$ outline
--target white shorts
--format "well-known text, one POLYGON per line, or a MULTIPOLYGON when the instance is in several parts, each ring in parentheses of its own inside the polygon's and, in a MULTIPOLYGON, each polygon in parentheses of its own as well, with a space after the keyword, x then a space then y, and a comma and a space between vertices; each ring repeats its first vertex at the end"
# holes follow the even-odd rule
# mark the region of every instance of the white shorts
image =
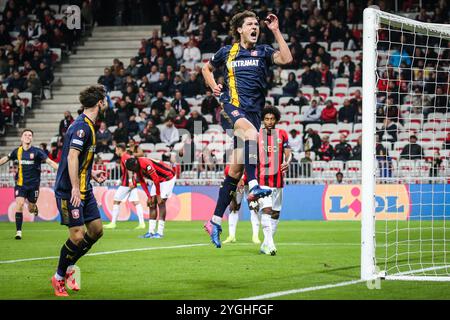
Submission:
POLYGON ((114 201, 119 201, 121 202, 127 200, 133 202, 138 202, 139 200, 137 187, 130 190, 130 188, 125 186, 119 186, 119 187, 115 193, 114 197, 114 201))
MULTIPOLYGON (((160 183, 160 188, 161 198, 164 199, 168 199, 171 195, 175 184, 176 178, 177 177, 173 177, 171 180, 160 183)), ((152 183, 150 194, 152 196, 156 196, 156 188, 154 183, 152 183)))
POLYGON ((262 186, 262 188, 267 188, 272 190, 272 194, 270 196, 259 199, 260 209, 269 208, 271 207, 273 211, 281 211, 282 205, 282 199, 283 189, 281 188, 271 188, 262 186))

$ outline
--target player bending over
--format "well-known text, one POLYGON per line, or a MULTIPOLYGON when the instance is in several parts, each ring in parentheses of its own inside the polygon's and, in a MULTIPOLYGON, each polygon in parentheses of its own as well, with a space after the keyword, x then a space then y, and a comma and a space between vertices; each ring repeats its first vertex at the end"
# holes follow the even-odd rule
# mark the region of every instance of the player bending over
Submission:
POLYGON ((265 92, 267 85, 266 80, 269 66, 274 63, 281 66, 292 62, 292 55, 279 29, 278 18, 270 13, 265 22, 268 28, 272 31, 280 49, 276 51, 270 45, 257 45, 260 30, 259 22, 255 13, 250 11, 244 11, 233 16, 230 23, 233 34, 236 41, 233 45, 224 46, 203 66, 202 72, 206 82, 216 96, 220 96, 220 101, 223 108, 223 116, 227 118, 236 136, 240 136, 244 141, 244 155, 241 154, 237 162, 231 164, 229 174, 224 180, 219 192, 219 196, 213 217, 204 226, 216 248, 221 248, 220 238, 222 217, 230 201, 245 168, 249 184, 248 202, 255 201, 270 194, 270 190, 260 188, 255 175, 257 159, 257 152, 256 148, 258 132, 261 121, 260 113, 265 103, 265 92), (225 86, 216 83, 213 73, 214 68, 226 67, 224 74, 225 86))
POLYGON ((116 155, 120 158, 121 184, 115 193, 114 198, 114 202, 111 223, 103 227, 106 229, 112 229, 116 228, 116 224, 117 218, 119 214, 120 208, 120 203, 127 200, 131 202, 135 205, 138 218, 140 224, 134 229, 145 229, 145 225, 142 205, 140 204, 139 200, 138 191, 135 187, 132 177, 129 173, 125 166, 125 161, 132 156, 126 151, 126 146, 124 143, 120 143, 116 146, 115 151, 116 155))
POLYGON ((274 243, 273 237, 276 231, 282 206, 282 194, 284 185, 283 176, 288 169, 292 158, 291 150, 288 144, 288 136, 285 130, 274 128, 280 119, 280 113, 278 109, 274 107, 265 107, 262 113, 264 128, 260 129, 258 142, 259 158, 259 164, 257 173, 260 185, 273 191, 270 196, 259 200, 259 205, 261 212, 261 221, 264 237, 263 245, 261 245, 260 252, 265 254, 276 255, 277 250, 274 243))
POLYGON ((166 201, 171 196, 176 179, 175 173, 171 166, 164 163, 164 162, 146 158, 137 158, 131 157, 125 161, 126 168, 136 174, 135 187, 137 182, 139 182, 147 195, 148 199, 148 205, 150 209, 149 230, 142 238, 162 238, 164 234, 165 221, 166 215, 166 201), (156 205, 158 205, 159 213, 158 229, 156 233, 155 233, 157 213, 156 205), (146 178, 151 180, 153 182, 150 193, 145 180, 146 178))
POLYGON ((95 152, 96 140, 94 125, 100 112, 104 111, 108 106, 106 91, 103 86, 95 85, 84 89, 80 94, 79 98, 84 112, 71 124, 66 133, 62 153, 55 184, 55 195, 57 204, 61 217, 61 223, 69 228, 69 238, 61 247, 59 261, 56 272, 51 281, 56 296, 68 296, 65 285, 70 289, 76 291, 80 289, 75 279, 76 268, 72 268, 78 260, 89 251, 94 244, 103 234, 103 229, 100 215, 92 186, 90 182, 91 178, 100 184, 106 180, 106 172, 99 170, 92 170, 92 166, 95 152))
POLYGON ((21 146, 15 149, 8 155, 0 159, 0 166, 11 160, 18 162, 18 170, 15 177, 15 190, 16 212, 15 216, 16 230, 15 240, 22 240, 23 207, 26 199, 28 202, 28 206, 30 214, 38 215, 38 208, 36 204, 39 195, 39 191, 41 170, 41 165, 44 161, 54 169, 58 170, 58 164, 48 158, 48 157, 42 149, 32 146, 33 135, 33 131, 29 129, 25 129, 22 133, 21 138, 21 146))
MULTIPOLYGON (((234 193, 229 207, 230 213, 228 217, 229 231, 229 235, 223 243, 236 243, 236 232, 237 226, 239 219, 239 212, 244 195, 248 193, 248 186, 245 174, 244 174, 238 184, 236 192, 234 193)), ((261 244, 261 241, 259 239, 259 231, 260 223, 258 215, 258 201, 254 201, 249 204, 250 213, 251 217, 252 231, 252 239, 253 243, 257 244, 261 244)), ((229 164, 225 168, 225 176, 227 176, 229 169, 229 164)))

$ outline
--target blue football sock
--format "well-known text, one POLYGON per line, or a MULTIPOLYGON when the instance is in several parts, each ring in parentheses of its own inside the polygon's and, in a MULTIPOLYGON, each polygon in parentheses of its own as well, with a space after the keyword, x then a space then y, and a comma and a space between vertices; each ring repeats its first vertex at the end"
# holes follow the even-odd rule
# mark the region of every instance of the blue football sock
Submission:
POLYGON ((257 156, 257 146, 256 141, 250 140, 246 140, 244 145, 245 161, 245 170, 247 178, 247 181, 251 181, 256 179, 257 156))
POLYGON ((226 176, 219 191, 219 195, 214 213, 215 216, 218 216, 222 218, 226 209, 230 203, 231 202, 233 193, 236 191, 239 180, 234 178, 230 176, 226 176))

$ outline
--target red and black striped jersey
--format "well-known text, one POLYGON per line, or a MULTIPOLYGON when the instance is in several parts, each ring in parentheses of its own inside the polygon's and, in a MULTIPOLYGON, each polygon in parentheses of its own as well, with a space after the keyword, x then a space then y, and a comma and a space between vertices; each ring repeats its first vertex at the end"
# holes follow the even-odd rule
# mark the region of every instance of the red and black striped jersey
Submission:
POLYGON ((268 130, 261 127, 258 138, 258 143, 259 163, 257 167, 257 171, 258 181, 260 185, 275 188, 282 188, 284 184, 283 177, 283 173, 281 169, 281 166, 283 162, 284 150, 289 147, 288 140, 288 136, 285 130, 277 129, 268 130))
POLYGON ((130 154, 126 153, 124 153, 121 157, 120 161, 121 177, 121 186, 125 186, 128 187, 129 185, 129 175, 125 165, 126 160, 130 158, 131 156, 130 154))
POLYGON ((171 180, 175 177, 175 173, 172 167, 164 162, 152 159, 140 157, 141 158, 137 158, 139 163, 140 169, 136 176, 141 185, 149 198, 150 196, 145 182, 145 178, 152 180, 155 185, 157 195, 160 195, 160 183, 171 180))

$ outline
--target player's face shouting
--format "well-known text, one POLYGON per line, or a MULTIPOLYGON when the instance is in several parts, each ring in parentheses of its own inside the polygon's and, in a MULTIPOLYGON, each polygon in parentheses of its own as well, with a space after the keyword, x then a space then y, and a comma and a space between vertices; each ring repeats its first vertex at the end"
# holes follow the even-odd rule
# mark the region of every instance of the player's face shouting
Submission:
POLYGON ((25 132, 24 132, 21 138, 21 142, 24 144, 31 144, 33 135, 32 134, 31 132, 27 131, 25 132))
POLYGON ((244 41, 245 42, 253 44, 256 44, 258 39, 259 33, 259 23, 257 19, 255 18, 248 17, 247 19, 246 17, 242 26, 242 31, 241 36, 244 41))

